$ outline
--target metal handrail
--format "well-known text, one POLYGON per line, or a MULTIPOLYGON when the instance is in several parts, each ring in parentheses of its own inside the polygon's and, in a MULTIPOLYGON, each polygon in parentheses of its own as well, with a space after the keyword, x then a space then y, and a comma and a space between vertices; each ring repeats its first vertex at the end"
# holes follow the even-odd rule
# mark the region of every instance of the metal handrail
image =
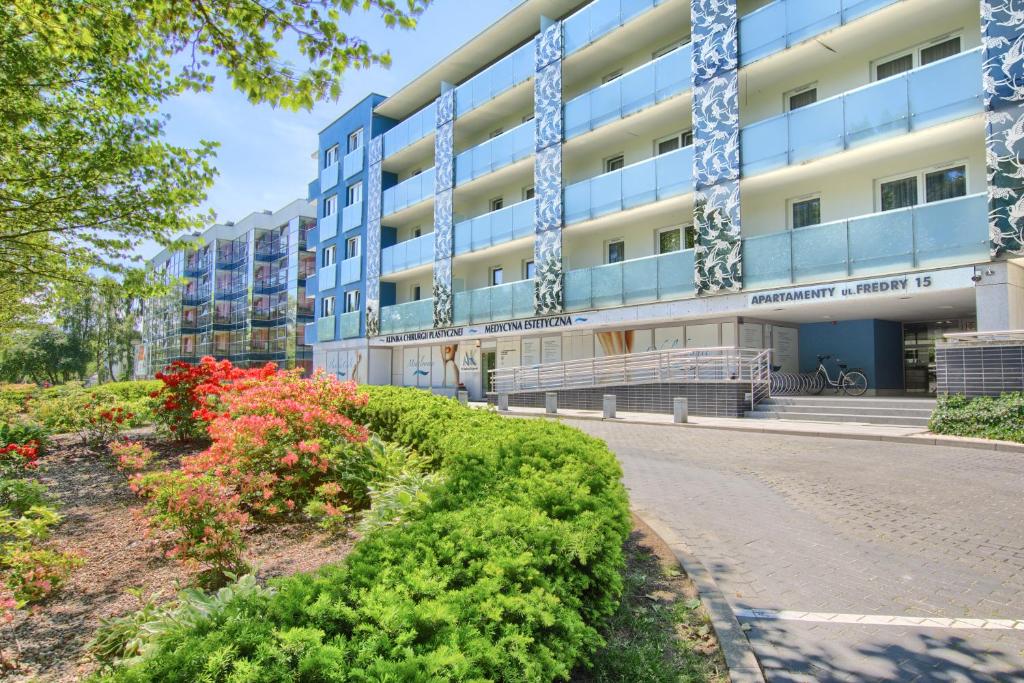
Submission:
POLYGON ((989 344, 1009 341, 1020 342, 1024 342, 1024 330, 1006 330, 1004 331, 970 332, 960 332, 945 334, 943 339, 940 343, 949 345, 962 344, 989 344))
POLYGON ((491 370, 492 382, 495 391, 501 393, 558 389, 568 389, 670 382, 705 383, 739 382, 757 384, 760 392, 764 386, 770 386, 770 352, 757 349, 741 349, 730 347, 715 347, 695 349, 677 349, 629 354, 491 370))

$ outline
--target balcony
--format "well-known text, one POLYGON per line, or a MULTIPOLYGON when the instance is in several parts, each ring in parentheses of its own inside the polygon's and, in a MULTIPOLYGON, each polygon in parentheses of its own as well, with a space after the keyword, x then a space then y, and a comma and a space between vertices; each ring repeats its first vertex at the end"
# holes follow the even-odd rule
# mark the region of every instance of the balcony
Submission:
POLYGON ((383 134, 383 154, 385 158, 390 157, 409 146, 434 133, 436 128, 436 100, 383 134))
POLYGON ((392 334, 429 329, 433 326, 433 299, 429 298, 385 307, 381 308, 381 334, 392 334))
POLYGON ((343 207, 341 214, 341 219, 342 231, 348 231, 359 227, 362 222, 363 202, 360 201, 347 206, 343 207))
POLYGON ((321 268, 318 272, 317 280, 318 292, 324 292, 333 289, 337 286, 337 280, 338 266, 336 263, 321 268))
POLYGON ((316 322, 311 322, 303 325, 303 338, 302 340, 305 345, 312 345, 318 342, 317 335, 317 328, 318 326, 316 322))
POLYGON ((981 113, 983 108, 980 74, 982 67, 981 47, 908 72, 743 128, 741 134, 743 175, 747 176, 837 153, 855 147, 981 113))
POLYGON ((455 156, 456 185, 461 185, 512 164, 531 155, 534 151, 534 135, 535 123, 531 120, 455 156))
POLYGON ((432 263, 434 259, 434 233, 433 232, 384 248, 381 253, 382 265, 381 272, 385 275, 432 263))
POLYGON ((255 252, 257 260, 272 260, 283 257, 287 255, 288 245, 287 237, 283 239, 278 238, 274 239, 265 239, 257 240, 255 244, 255 252))
POLYGON ((361 267, 361 256, 358 255, 341 261, 340 266, 340 284, 344 285, 352 283, 360 280, 362 274, 361 267))
POLYGON ((635 17, 662 3, 665 0, 595 0, 564 20, 563 25, 563 33, 564 53, 566 57, 601 38, 635 17))
POLYGON ((578 311, 685 298, 694 295, 694 251, 689 249, 660 255, 569 271, 565 274, 565 311, 578 311))
POLYGON ((269 277, 260 277, 254 278, 253 285, 253 291, 257 294, 272 294, 280 292, 287 288, 288 283, 287 272, 283 271, 269 277))
POLYGON ((454 251, 456 255, 465 254, 522 238, 533 237, 535 230, 535 199, 531 199, 458 223, 454 227, 454 251))
POLYGON ((339 176, 340 162, 335 162, 322 170, 320 176, 320 194, 324 193, 337 185, 339 181, 339 176))
POLYGON ((525 318, 535 316, 534 301, 534 280, 530 279, 489 287, 454 293, 454 324, 460 325, 525 318))
POLYGON ((382 212, 384 216, 393 214, 433 197, 435 189, 435 171, 433 167, 413 176, 383 192, 382 205, 382 212))
POLYGON ((903 272, 920 268, 933 268, 986 262, 990 259, 986 194, 970 196, 771 234, 746 238, 743 243, 744 288, 750 289, 799 284, 903 272))
POLYGON ((364 161, 364 146, 360 147, 350 152, 343 157, 342 168, 343 178, 347 180, 356 174, 363 170, 364 161))
POLYGON ((462 116, 492 99, 533 77, 535 70, 535 48, 533 40, 525 44, 456 88, 456 116, 462 116))
POLYGON ((688 43, 614 80, 568 101, 565 105, 565 136, 568 140, 612 122, 677 96, 691 89, 691 67, 692 45, 688 43))
POLYGON ((686 147, 627 166, 619 170, 604 174, 567 186, 565 190, 565 224, 570 224, 597 218, 601 216, 693 192, 692 168, 693 164, 693 147, 686 147))
POLYGON ((335 315, 321 317, 316 320, 316 341, 319 342, 333 341, 335 338, 335 315))
POLYGON ((331 239, 337 236, 338 228, 338 214, 335 213, 319 219, 318 224, 318 239, 320 242, 331 239))
POLYGON ((744 66, 781 51, 882 8, 896 4, 899 0, 789 0, 777 0, 740 18, 739 27, 740 62, 744 66))
POLYGON ((355 338, 360 336, 360 311, 353 311, 340 315, 340 335, 342 339, 348 339, 355 338))

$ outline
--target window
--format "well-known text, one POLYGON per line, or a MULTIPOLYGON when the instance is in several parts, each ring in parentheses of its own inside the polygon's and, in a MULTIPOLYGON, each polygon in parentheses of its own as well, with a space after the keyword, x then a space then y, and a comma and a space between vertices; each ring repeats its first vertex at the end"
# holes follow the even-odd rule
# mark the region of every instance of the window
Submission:
POLYGON ((337 210, 337 195, 333 195, 324 199, 324 217, 328 217, 335 214, 337 210))
POLYGON ((534 260, 530 259, 523 262, 523 277, 527 280, 531 280, 535 278, 536 272, 535 264, 534 260))
POLYGON ((491 139, 493 139, 503 134, 504 132, 503 128, 498 128, 490 132, 489 137, 491 139))
POLYGON ((339 154, 339 149, 337 144, 325 150, 324 169, 338 162, 339 154))
POLYGON ((808 106, 817 102, 817 90, 816 85, 802 87, 788 93, 784 96, 786 109, 788 111, 794 111, 803 107, 808 106))
POLYGON ((693 142, 693 136, 692 131, 683 131, 655 141, 655 155, 659 155, 674 151, 684 147, 692 146, 693 142))
POLYGON ((876 80, 882 80, 960 53, 962 49, 961 35, 941 37, 894 55, 882 59, 875 62, 873 71, 876 80))
POLYGON ((498 211, 504 207, 504 202, 503 197, 498 197, 490 200, 489 205, 491 211, 498 211))
POLYGON ((880 191, 881 211, 888 211, 916 205, 918 200, 917 183, 917 176, 903 178, 881 183, 880 191))
POLYGON ((965 196, 967 192, 966 164, 956 164, 942 166, 879 181, 879 210, 887 211, 914 206, 921 202, 922 195, 925 203, 941 201, 965 196))
POLYGON ((344 312, 346 313, 358 311, 360 306, 360 291, 357 290, 346 291, 344 300, 345 308, 344 312))
POLYGON ((681 229, 678 227, 660 229, 656 234, 657 240, 657 254, 665 254, 681 250, 681 229))
POLYGON ((531 185, 523 188, 522 193, 522 197, 524 201, 532 199, 535 197, 535 187, 531 185))
POLYGON ((411 301, 419 301, 421 298, 421 285, 413 285, 411 288, 411 292, 410 297, 411 301))
POLYGON ((532 112, 531 114, 524 115, 521 122, 524 123, 534 120, 535 116, 532 112))
POLYGON ((619 78, 623 75, 623 71, 620 69, 609 73, 602 77, 602 84, 606 84, 619 78))
POLYGON ((331 246, 324 247, 322 253, 322 258, 321 263, 322 267, 327 267, 336 264, 336 245, 329 245, 331 246))
POLYGON ((349 186, 347 192, 347 206, 351 206, 362 201, 363 193, 363 183, 360 181, 349 186))
POLYGON ((625 260, 624 245, 624 241, 621 239, 617 239, 606 242, 606 263, 612 264, 621 262, 625 260))
POLYGON ((695 247, 696 237, 696 232, 694 226, 690 225, 683 228, 684 234, 684 249, 692 249, 695 247))
POLYGON ((345 258, 347 259, 356 257, 360 255, 360 238, 357 236, 347 238, 345 245, 345 258))
POLYGON ((927 173, 925 175, 925 202, 932 202, 966 196, 966 167, 962 165, 927 173))
POLYGON ((605 159, 604 164, 604 170, 606 173, 622 169, 624 166, 624 156, 620 154, 609 158, 605 159))
POLYGON ((820 196, 802 198, 790 200, 790 228, 798 228, 820 224, 821 220, 821 201, 820 196))
POLYGON ((348 152, 352 152, 363 147, 363 139, 364 133, 363 128, 359 128, 359 129, 349 134, 347 141, 347 148, 348 152))
POLYGON ((411 238, 414 239, 419 237, 422 235, 422 231, 421 227, 417 226, 417 227, 413 228, 411 232, 411 238))
POLYGON ((329 296, 321 298, 321 308, 320 313, 321 317, 326 317, 333 316, 335 312, 335 304, 336 300, 334 296, 329 296))
POLYGON ((503 276, 503 267, 492 267, 490 270, 490 286, 502 285, 504 281, 503 276))
POLYGON ((652 53, 652 60, 657 59, 673 51, 689 42, 691 37, 687 36, 671 43, 657 50, 652 53))

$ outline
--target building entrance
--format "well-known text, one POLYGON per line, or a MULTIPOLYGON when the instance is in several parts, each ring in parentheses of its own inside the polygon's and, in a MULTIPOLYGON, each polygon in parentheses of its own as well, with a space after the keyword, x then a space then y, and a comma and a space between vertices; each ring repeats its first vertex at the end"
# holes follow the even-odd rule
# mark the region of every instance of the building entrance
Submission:
POLYGON ((911 394, 934 395, 937 390, 936 355, 935 356, 936 342, 942 339, 944 335, 957 332, 968 332, 975 331, 977 327, 975 319, 951 320, 905 323, 903 327, 904 335, 904 379, 906 392, 911 394))

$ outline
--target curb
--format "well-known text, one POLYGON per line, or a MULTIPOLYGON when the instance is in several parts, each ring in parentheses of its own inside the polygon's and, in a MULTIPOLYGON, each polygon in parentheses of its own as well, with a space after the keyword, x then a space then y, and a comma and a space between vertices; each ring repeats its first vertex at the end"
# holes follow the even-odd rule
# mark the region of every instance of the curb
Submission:
POLYGON ((719 589, 713 576, 698 558, 693 555, 674 531, 648 512, 632 507, 632 513, 656 535, 671 551, 689 578, 696 586, 702 604, 708 613, 725 658, 731 683, 765 683, 765 678, 752 648, 733 610, 719 589))
POLYGON ((615 418, 609 419, 598 416, 537 413, 522 413, 511 410, 498 412, 503 416, 515 417, 606 422, 666 427, 721 430, 764 434, 871 441, 934 446, 953 447, 1004 452, 1024 453, 1024 444, 1005 441, 945 436, 922 432, 923 436, 907 435, 900 436, 894 435, 839 433, 823 431, 812 431, 781 429, 769 429, 752 426, 748 427, 742 426, 663 422, 648 420, 639 420, 615 418))

